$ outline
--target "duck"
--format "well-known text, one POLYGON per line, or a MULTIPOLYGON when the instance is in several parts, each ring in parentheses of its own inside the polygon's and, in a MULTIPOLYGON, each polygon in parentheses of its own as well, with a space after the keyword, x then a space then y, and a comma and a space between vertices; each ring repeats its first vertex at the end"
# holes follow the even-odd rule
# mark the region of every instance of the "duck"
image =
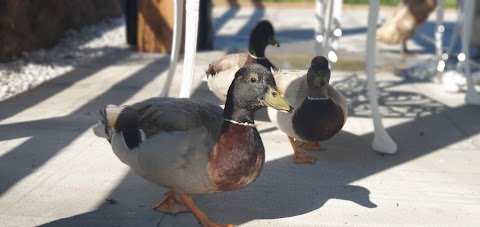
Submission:
POLYGON ((342 93, 329 84, 331 74, 328 60, 322 56, 317 56, 312 59, 311 64, 307 72, 301 70, 284 72, 273 75, 279 91, 284 98, 292 105, 295 110, 293 114, 286 115, 277 111, 268 110, 268 116, 274 125, 286 134, 294 152, 294 163, 298 164, 305 163, 314 163, 317 158, 303 155, 299 152, 299 147, 308 150, 319 150, 323 149, 319 142, 327 140, 331 138, 339 132, 345 124, 348 114, 348 107, 347 102, 342 93), (296 139, 301 143, 297 146, 295 142, 296 139))
POLYGON ((100 119, 93 129, 95 136, 107 139, 119 160, 130 167, 138 175, 153 183, 168 189, 163 198, 153 209, 162 212, 172 214, 191 211, 202 226, 234 226, 214 223, 194 204, 190 194, 201 194, 237 190, 250 184, 259 176, 265 161, 265 148, 254 121, 256 111, 267 106, 283 112, 292 112, 293 108, 278 92, 271 72, 261 65, 253 64, 238 70, 228 92, 224 110, 218 105, 199 100, 183 98, 157 97, 126 106, 108 105, 100 111, 100 119), (181 201, 176 198, 178 194, 181 201))
POLYGON ((267 45, 271 45, 277 47, 281 46, 276 39, 274 33, 274 29, 271 23, 267 20, 263 20, 258 22, 250 34, 248 52, 242 53, 231 54, 221 57, 221 58, 210 63, 206 71, 207 81, 208 87, 214 94, 218 98, 223 102, 226 100, 227 92, 236 72, 242 67, 250 64, 257 63, 262 65, 268 69, 277 72, 281 70, 273 64, 270 60, 265 57, 265 49, 267 45))
POLYGON ((387 20, 378 30, 376 36, 377 40, 389 45, 396 45, 401 44, 401 54, 404 55, 408 53, 407 42, 414 35, 416 31, 428 18, 430 14, 436 8, 437 0, 402 0, 398 5, 395 10, 392 17, 387 20))

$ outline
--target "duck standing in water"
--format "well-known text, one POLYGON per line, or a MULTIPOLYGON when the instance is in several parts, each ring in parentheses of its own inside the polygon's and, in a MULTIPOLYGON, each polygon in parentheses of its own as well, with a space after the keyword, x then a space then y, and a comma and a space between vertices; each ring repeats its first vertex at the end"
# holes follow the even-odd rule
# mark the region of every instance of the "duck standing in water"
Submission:
POLYGON ((316 158, 302 155, 294 141, 295 139, 301 141, 299 147, 306 149, 321 149, 320 141, 328 140, 340 131, 346 121, 348 114, 348 109, 346 100, 342 94, 329 84, 330 76, 330 70, 328 66, 328 61, 325 57, 317 56, 311 61, 311 65, 306 75, 300 72, 284 72, 274 75, 277 86, 279 90, 286 100, 295 108, 295 113, 288 115, 276 111, 268 110, 268 113, 271 120, 280 130, 287 134, 290 143, 294 151, 294 162, 298 164, 301 163, 312 163, 316 161, 316 158))
POLYGON ((153 208, 158 211, 174 214, 178 212, 192 211, 202 226, 232 226, 230 225, 220 225, 209 221, 205 215, 194 203, 189 194, 198 194, 236 190, 248 185, 256 179, 262 170, 265 159, 264 145, 254 124, 255 112, 264 107, 269 106, 283 112, 293 112, 292 107, 279 95, 271 72, 259 64, 253 64, 238 70, 228 92, 224 111, 217 105, 190 99, 168 98, 153 98, 132 105, 120 107, 109 105, 101 113, 101 119, 93 128, 95 135, 108 139, 116 156, 137 174, 156 184, 169 189, 162 200, 153 208), (180 195, 181 202, 176 199, 176 194, 180 195))
POLYGON ((248 53, 244 53, 230 54, 210 63, 206 72, 209 89, 223 102, 225 102, 228 89, 237 71, 242 67, 255 63, 261 64, 268 69, 272 69, 275 73, 280 70, 270 62, 265 56, 265 49, 267 45, 270 45, 278 47, 280 46, 274 35, 274 30, 272 25, 268 20, 263 20, 257 24, 250 34, 249 47, 248 53))

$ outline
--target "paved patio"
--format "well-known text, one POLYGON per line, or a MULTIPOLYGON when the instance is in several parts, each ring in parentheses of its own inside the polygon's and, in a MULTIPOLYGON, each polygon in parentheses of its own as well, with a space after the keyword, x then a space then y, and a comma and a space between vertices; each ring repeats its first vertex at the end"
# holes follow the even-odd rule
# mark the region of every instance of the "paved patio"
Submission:
MULTIPOLYGON (((371 149, 373 129, 365 86, 366 78, 363 71, 341 71, 337 69, 332 72, 333 84, 349 98, 350 115, 342 131, 324 144, 328 150, 307 152, 319 159, 314 165, 295 165, 292 161, 292 150, 285 135, 272 126, 264 110, 257 115, 257 124, 266 148, 267 161, 263 171, 257 181, 243 189, 232 192, 193 196, 195 202, 212 221, 245 226, 480 226, 480 107, 464 106, 464 94, 448 94, 443 92, 440 85, 427 80, 409 77, 404 74, 385 72, 377 74, 381 108, 387 130, 398 144, 398 153, 394 155, 380 155, 371 149)), ((81 66, 66 74, 0 103, 0 226, 199 226, 192 213, 184 213, 173 216, 156 212, 151 209, 166 190, 136 176, 115 157, 106 140, 95 137, 90 128, 97 120, 97 110, 108 104, 128 104, 157 95, 166 75, 168 56, 160 54, 140 54, 128 49, 119 49, 116 53, 81 66)), ((262 18, 272 19, 283 47, 310 54, 313 20, 305 15, 314 15, 310 9, 258 9, 214 8, 215 45, 219 51, 204 52, 197 54, 193 98, 220 103, 209 91, 203 78, 205 68, 212 59, 218 58, 233 48, 242 48, 247 44, 249 30, 262 18)), ((339 52, 360 56, 364 53, 367 11, 345 11, 342 23, 345 29, 339 52)), ((434 45, 423 43, 417 35, 411 43, 418 59, 428 59, 434 45)), ((397 55, 399 47, 378 46, 380 57, 397 55)), ((180 77, 176 77, 172 90, 173 96, 179 93, 180 77)), ((431 20, 421 29, 427 33, 434 25, 431 20)), ((445 18, 451 24, 456 15, 450 11, 445 18)), ((391 12, 382 12, 381 17, 386 18, 391 12)), ((181 76, 182 62, 177 71, 181 76)))

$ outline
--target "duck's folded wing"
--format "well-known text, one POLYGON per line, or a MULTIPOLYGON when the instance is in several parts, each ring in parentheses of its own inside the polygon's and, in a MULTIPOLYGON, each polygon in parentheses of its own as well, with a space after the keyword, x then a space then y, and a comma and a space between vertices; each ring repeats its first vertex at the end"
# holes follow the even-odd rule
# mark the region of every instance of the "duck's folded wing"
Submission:
POLYGON ((305 97, 307 89, 306 78, 306 71, 302 70, 282 70, 281 72, 274 74, 275 82, 279 91, 284 97, 288 102, 293 102, 292 104, 296 102, 298 97, 305 97))
POLYGON ((246 62, 249 61, 248 54, 246 53, 239 53, 237 54, 230 54, 223 57, 215 61, 210 64, 207 70, 207 75, 214 75, 220 72, 233 68, 239 68, 247 64, 252 63, 250 62, 246 62))
POLYGON ((123 131, 131 129, 142 129, 147 138, 161 131, 182 131, 187 130, 201 126, 210 127, 216 127, 222 122, 223 116, 223 109, 216 105, 197 100, 170 98, 153 98, 132 105, 123 107, 116 121, 114 128, 118 131, 123 131))

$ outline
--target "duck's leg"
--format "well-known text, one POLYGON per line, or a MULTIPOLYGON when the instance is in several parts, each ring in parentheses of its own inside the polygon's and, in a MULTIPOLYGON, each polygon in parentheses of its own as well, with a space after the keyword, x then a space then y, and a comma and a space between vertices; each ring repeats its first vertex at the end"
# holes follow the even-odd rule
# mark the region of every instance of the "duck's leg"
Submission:
POLYGON ((169 190, 163 195, 165 195, 163 199, 156 205, 152 208, 155 210, 160 212, 169 213, 175 215, 176 213, 185 212, 190 212, 190 210, 182 203, 176 199, 175 195, 175 191, 171 190, 169 190))
POLYGON ((302 155, 295 144, 294 139, 293 137, 288 136, 289 141, 294 151, 294 163, 299 164, 305 163, 309 163, 313 164, 316 160, 316 158, 314 157, 306 156, 302 155))
POLYGON ((234 227, 234 225, 230 224, 220 224, 214 223, 209 221, 205 214, 195 205, 191 197, 186 193, 182 193, 180 196, 181 199, 185 204, 193 213, 199 222, 203 227, 234 227))
POLYGON ((409 51, 407 47, 407 41, 409 40, 403 40, 401 44, 401 56, 405 56, 405 55, 409 54, 409 51))
POLYGON ((299 143, 298 147, 308 150, 319 150, 321 151, 326 149, 318 142, 300 142, 300 145, 299 143))

